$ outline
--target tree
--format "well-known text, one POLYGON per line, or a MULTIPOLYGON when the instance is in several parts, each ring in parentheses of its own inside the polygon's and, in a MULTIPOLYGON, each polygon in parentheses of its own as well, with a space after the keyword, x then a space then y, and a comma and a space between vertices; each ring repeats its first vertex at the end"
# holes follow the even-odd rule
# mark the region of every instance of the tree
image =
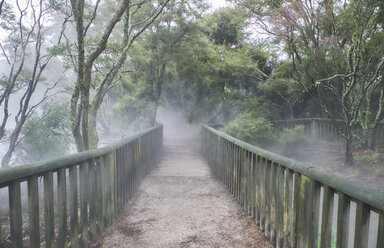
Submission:
MULTIPOLYGON (((375 108, 367 107, 367 103, 372 102, 372 94, 381 84, 383 59, 382 45, 375 51, 369 49, 369 44, 375 42, 382 31, 382 6, 380 7, 378 2, 357 0, 349 2, 331 1, 314 2, 310 0, 277 1, 234 0, 238 5, 255 23, 262 30, 276 41, 284 44, 284 50, 288 55, 293 68, 292 79, 301 84, 304 92, 311 97, 315 98, 327 116, 335 120, 341 117, 345 120, 345 131, 339 133, 346 139, 345 164, 349 165, 353 163, 352 155, 354 138, 360 125, 359 121, 367 108, 371 111, 375 108)), ((382 117, 377 112, 371 116, 382 117)))
POLYGON ((8 148, 1 162, 2 167, 8 166, 15 148, 19 141, 20 133, 24 124, 37 108, 42 103, 52 96, 51 91, 57 85, 58 81, 47 86, 43 87, 44 76, 44 72, 53 57, 47 49, 48 43, 60 42, 65 25, 67 20, 64 20, 61 32, 47 41, 46 33, 49 27, 44 25, 45 20, 48 20, 52 15, 53 6, 41 0, 39 1, 27 0, 23 5, 17 0, 14 7, 6 3, 1 3, 2 10, 1 17, 2 15, 1 27, 8 35, 7 40, 0 45, 3 57, 7 64, 7 71, 8 75, 3 75, 1 82, 0 97, 0 104, 3 110, 3 114, 0 129, 0 139, 4 139, 6 134, 9 117, 14 114, 14 127, 8 131, 9 133, 8 148), (19 102, 14 113, 10 113, 10 105, 11 100, 19 102), (36 91, 37 87, 44 91, 42 96, 37 96, 36 91))
POLYGON ((34 116, 28 119, 22 132, 22 137, 19 143, 19 145, 16 151, 19 159, 23 163, 29 163, 62 155, 64 153, 69 151, 71 140, 69 105, 64 103, 48 102, 43 105, 42 110, 43 110, 40 116, 34 116))
POLYGON ((175 76, 171 71, 173 59, 176 52, 180 52, 179 49, 182 42, 196 30, 196 24, 190 21, 198 18, 202 9, 200 2, 198 6, 194 6, 189 2, 184 0, 178 1, 172 0, 164 10, 160 18, 153 23, 152 28, 143 34, 133 48, 129 63, 129 67, 133 70, 123 76, 122 98, 119 102, 118 108, 125 120, 134 120, 141 116, 142 121, 146 121, 151 126, 155 125, 157 111, 160 101, 164 82, 175 76))
POLYGON ((205 32, 208 36, 214 43, 218 45, 233 46, 238 46, 244 41, 245 35, 244 29, 246 25, 245 19, 239 14, 236 10, 228 8, 221 8, 220 10, 216 11, 207 17, 205 19, 205 32))
POLYGON ((96 1, 90 19, 86 19, 85 13, 85 0, 79 1, 71 0, 71 6, 76 25, 77 40, 76 51, 77 56, 75 69, 77 76, 77 81, 72 95, 71 104, 71 120, 72 132, 75 139, 76 146, 79 151, 87 150, 91 147, 97 147, 97 132, 96 128, 97 112, 107 91, 112 87, 120 70, 125 62, 129 51, 135 39, 143 33, 153 22, 159 15, 169 0, 159 2, 157 6, 153 6, 151 2, 144 0, 133 2, 126 0, 121 1, 121 3, 114 7, 112 17, 105 26, 101 36, 93 37, 89 31, 99 12, 99 5, 100 1, 96 1), (104 53, 108 46, 108 42, 117 24, 121 19, 124 14, 124 22, 122 30, 123 38, 119 46, 114 50, 120 52, 114 54, 112 65, 106 68, 97 68, 95 65, 96 61, 104 56, 108 56, 104 53), (92 102, 90 96, 92 81, 95 71, 102 74, 100 84, 93 84, 96 86, 95 95, 92 102), (86 52, 86 41, 92 39, 96 41, 89 53, 86 52), (145 5, 150 10, 143 15, 140 11, 145 5), (135 20, 136 15, 140 16, 135 20))

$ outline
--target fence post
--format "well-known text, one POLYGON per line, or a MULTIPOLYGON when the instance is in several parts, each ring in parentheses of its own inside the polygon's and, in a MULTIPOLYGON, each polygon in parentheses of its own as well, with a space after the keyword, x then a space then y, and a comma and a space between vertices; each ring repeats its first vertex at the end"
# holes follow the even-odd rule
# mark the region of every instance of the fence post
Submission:
POLYGON ((316 128, 317 129, 316 125, 316 121, 314 118, 311 122, 311 127, 310 125, 311 129, 311 135, 313 139, 316 139, 317 137, 317 132, 316 128))

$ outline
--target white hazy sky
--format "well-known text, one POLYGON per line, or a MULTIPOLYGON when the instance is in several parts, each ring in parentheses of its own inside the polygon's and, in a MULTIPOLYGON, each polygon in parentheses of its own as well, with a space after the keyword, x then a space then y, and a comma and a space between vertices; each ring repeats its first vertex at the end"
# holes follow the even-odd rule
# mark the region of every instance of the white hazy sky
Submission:
POLYGON ((217 9, 218 8, 227 6, 229 4, 224 0, 208 0, 208 2, 210 2, 212 6, 213 9, 217 9))

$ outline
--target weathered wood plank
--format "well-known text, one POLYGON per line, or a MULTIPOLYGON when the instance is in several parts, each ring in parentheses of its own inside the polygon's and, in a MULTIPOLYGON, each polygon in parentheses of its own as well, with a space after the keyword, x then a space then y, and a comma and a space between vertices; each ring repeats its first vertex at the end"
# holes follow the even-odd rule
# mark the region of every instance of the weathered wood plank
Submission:
POLYGON ((79 242, 78 236, 79 232, 78 217, 78 210, 79 212, 78 203, 78 171, 77 166, 71 166, 69 169, 69 204, 70 226, 70 234, 71 246, 77 248, 75 247, 79 247, 79 242))
POLYGON ((275 223, 276 229, 276 239, 275 243, 277 248, 281 248, 283 247, 283 243, 284 219, 284 188, 285 184, 284 179, 284 170, 283 166, 279 165, 277 169, 277 180, 276 201, 276 213, 275 217, 276 219, 275 223))
POLYGON ((67 246, 66 245, 67 231, 67 210, 66 203, 67 205, 66 194, 66 169, 64 168, 60 168, 57 173, 58 189, 58 239, 57 243, 59 248, 67 246))
POLYGON ((39 206, 38 185, 38 177, 33 177, 29 179, 28 180, 28 198, 29 220, 29 226, 30 246, 31 248, 35 248, 40 247, 40 221, 39 206))
POLYGON ((369 206, 361 202, 357 202, 356 215, 355 227, 354 248, 366 248, 368 245, 369 225, 370 219, 370 210, 369 206))
POLYGON ((265 229, 264 233, 267 238, 270 238, 271 220, 271 193, 272 195, 271 188, 271 171, 272 162, 268 159, 265 164, 265 180, 266 178, 265 185, 265 196, 264 200, 265 212, 265 229))
POLYGON ((289 169, 286 169, 285 178, 285 189, 284 196, 285 194, 284 205, 284 234, 283 247, 291 247, 291 239, 292 225, 293 195, 293 171, 289 169))
POLYGON ((327 186, 324 186, 323 193, 323 197, 322 214, 321 229, 321 233, 320 248, 327 248, 331 247, 332 229, 332 225, 333 211, 334 193, 333 189, 327 186))
POLYGON ((261 207, 262 203, 261 194, 262 189, 261 182, 261 158, 255 154, 255 186, 256 190, 255 199, 255 217, 256 223, 260 228, 261 230, 261 207))
POLYGON ((267 191, 266 187, 267 177, 267 172, 266 168, 267 168, 266 160, 263 158, 261 158, 261 160, 260 167, 261 165, 260 172, 260 183, 261 189, 260 193, 261 197, 260 202, 261 207, 260 208, 260 229, 263 231, 265 231, 266 227, 266 197, 267 191))
POLYGON ((250 186, 249 184, 250 190, 249 189, 250 198, 250 214, 253 219, 255 219, 255 199, 256 193, 255 174, 255 154, 251 153, 250 154, 250 176, 249 174, 250 182, 250 186))
POLYGON ((379 221, 378 232, 377 243, 376 247, 379 248, 380 248, 384 247, 384 211, 381 211, 379 214, 379 221))
POLYGON ((275 224, 276 218, 276 206, 277 186, 277 181, 276 183, 277 177, 277 164, 273 162, 272 162, 270 166, 271 166, 270 171, 271 169, 270 184, 270 197, 271 195, 270 202, 270 240, 272 243, 276 243, 276 222, 275 224))
POLYGON ((96 163, 95 159, 91 159, 89 163, 87 184, 89 200, 89 219, 90 235, 89 237, 91 241, 95 241, 97 238, 97 215, 96 210, 97 198, 96 193, 97 195, 96 167, 96 163))
POLYGON ((104 229, 103 214, 103 197, 104 177, 103 179, 104 171, 104 166, 102 157, 100 157, 96 159, 95 164, 95 178, 96 186, 95 184, 96 196, 95 216, 96 218, 96 229, 97 235, 100 235, 103 229, 104 229))
POLYGON ((10 238, 14 247, 23 247, 22 226, 22 220, 21 199, 21 195, 20 182, 16 181, 13 181, 9 186, 9 200, 10 222, 10 228, 11 236, 10 238))
POLYGON ((319 227, 320 203, 320 199, 321 187, 320 183, 314 180, 311 180, 312 188, 313 199, 312 212, 312 231, 309 235, 309 245, 312 245, 312 247, 318 247, 319 227))
POLYGON ((111 196, 112 196, 110 189, 110 180, 111 182, 110 173, 110 162, 109 155, 104 155, 103 158, 104 167, 103 176, 104 180, 103 185, 103 215, 103 222, 106 227, 110 224, 110 208, 112 200, 111 196))
POLYGON ((83 162, 80 166, 80 198, 80 225, 81 239, 81 243, 82 247, 86 247, 88 244, 89 237, 88 228, 89 224, 88 207, 88 188, 87 184, 88 174, 88 162, 83 162))
POLYGON ((301 183, 301 174, 295 171, 294 174, 293 191, 294 189, 293 196, 293 203, 292 218, 292 222, 291 241, 292 247, 298 247, 299 228, 299 224, 300 208, 300 197, 301 191, 300 193, 301 183))
POLYGON ((44 202, 45 224, 45 237, 46 247, 52 248, 55 247, 55 240, 54 213, 54 207, 53 176, 53 172, 49 172, 44 175, 44 202))
POLYGON ((340 192, 338 194, 338 208, 337 221, 336 248, 347 248, 348 246, 349 229, 350 209, 350 201, 348 197, 344 194, 340 192))

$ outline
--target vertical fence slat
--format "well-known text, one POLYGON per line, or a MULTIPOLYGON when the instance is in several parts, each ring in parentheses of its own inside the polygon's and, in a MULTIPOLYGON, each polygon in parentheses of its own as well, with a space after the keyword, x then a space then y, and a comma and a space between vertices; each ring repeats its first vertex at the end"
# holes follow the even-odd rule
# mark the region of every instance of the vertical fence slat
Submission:
POLYGON ((78 238, 78 232, 79 234, 78 225, 78 184, 78 171, 76 166, 71 166, 69 169, 69 204, 70 226, 70 234, 71 246, 74 247, 79 247, 78 238))
POLYGON ((336 244, 336 248, 347 248, 348 246, 349 227, 350 211, 350 201, 348 197, 344 194, 340 192, 338 194, 338 203, 337 224, 336 244))
POLYGON ((370 214, 370 210, 369 206, 359 201, 357 203, 356 213, 355 230, 354 244, 354 248, 364 248, 368 246, 368 241, 370 214))
POLYGON ((53 172, 49 172, 44 175, 44 199, 45 231, 45 236, 46 248, 50 247, 51 248, 55 247, 55 240, 54 213, 54 197, 53 186, 54 188, 53 181, 53 172))
POLYGON ((21 199, 21 195, 20 182, 16 181, 13 181, 9 186, 9 204, 10 218, 10 222, 11 240, 14 247, 23 247, 22 226, 22 218, 21 199))
POLYGON ((384 213, 382 210, 379 215, 379 221, 378 232, 377 243, 376 247, 379 248, 380 248, 384 247, 384 213))
POLYGON ((324 186, 323 199, 322 212, 321 233, 321 239, 320 248, 327 248, 331 247, 332 229, 333 207, 334 198, 334 194, 333 189, 327 186, 324 186))
POLYGON ((57 173, 58 185, 58 247, 65 247, 66 245, 67 229, 67 210, 66 203, 67 205, 66 196, 66 169, 64 168, 60 168, 57 173))
POLYGON ((103 187, 104 181, 103 177, 104 173, 104 166, 102 157, 99 157, 96 161, 96 171, 95 169, 96 175, 96 181, 95 179, 96 185, 95 184, 96 190, 96 212, 97 230, 97 235, 101 234, 102 230, 104 229, 103 216, 103 195, 103 187))
POLYGON ((261 188, 260 181, 260 157, 255 154, 254 155, 255 168, 254 170, 255 196, 255 220, 257 225, 259 226, 260 224, 260 202, 261 204, 260 195, 261 188))
POLYGON ((276 247, 278 248, 283 247, 283 240, 284 220, 284 169, 280 164, 277 169, 277 189, 276 194, 277 192, 276 203, 276 247))
POLYGON ((311 180, 312 192, 313 196, 312 215, 312 221, 311 219, 312 225, 312 232, 310 233, 309 240, 309 246, 316 247, 318 246, 318 237, 319 229, 320 201, 320 190, 321 188, 320 183, 314 180, 311 180))
POLYGON ((88 189, 87 185, 88 171, 88 162, 86 161, 81 164, 79 169, 80 177, 80 224, 81 240, 81 244, 84 248, 88 243, 89 238, 88 229, 89 222, 88 211, 88 189))
POLYGON ((270 197, 271 195, 270 202, 270 241, 275 244, 276 234, 276 222, 275 224, 276 216, 276 192, 277 186, 276 182, 277 178, 276 173, 277 175, 277 166, 275 163, 271 163, 271 169, 270 167, 271 172, 270 181, 270 197))
POLYGON ((299 232, 299 226, 300 206, 300 198, 301 178, 301 174, 297 172, 294 172, 294 176, 293 189, 294 190, 293 195, 293 203, 292 218, 292 222, 291 241, 292 247, 298 247, 298 243, 299 239, 298 240, 299 232))
POLYGON ((97 205, 96 207, 97 202, 96 198, 97 198, 96 194, 97 194, 96 190, 97 186, 96 177, 96 163, 95 159, 91 159, 89 164, 87 185, 89 197, 89 223, 90 237, 89 237, 91 241, 95 241, 97 237, 96 216, 96 211, 97 205))
POLYGON ((265 236, 269 238, 270 236, 270 210, 271 192, 270 188, 271 184, 271 162, 272 161, 268 160, 267 161, 265 164, 265 183, 264 181, 265 189, 265 194, 264 203, 265 209, 264 207, 265 215, 265 236))
POLYGON ((311 179, 303 175, 301 177, 300 198, 298 207, 299 211, 297 226, 298 234, 297 232, 298 240, 298 247, 310 247, 308 235, 312 232, 312 219, 313 195, 311 191, 311 179))
POLYGON ((31 248, 40 247, 40 233, 39 206, 38 185, 38 177, 35 176, 29 179, 28 180, 28 198, 29 218, 30 246, 31 248))
POLYGON ((250 161, 250 176, 249 174, 250 182, 249 186, 250 188, 250 214, 253 219, 255 219, 255 205, 256 199, 255 201, 256 193, 255 174, 255 154, 251 152, 250 155, 251 156, 250 161))
POLYGON ((285 194, 284 205, 284 243, 283 241, 284 247, 291 247, 291 239, 292 219, 292 213, 293 193, 293 171, 287 168, 285 178, 286 178, 285 183, 285 189, 284 196, 285 194))
POLYGON ((265 229, 266 223, 266 184, 267 178, 266 179, 267 174, 266 167, 267 167, 265 158, 261 158, 260 161, 260 189, 261 187, 260 194, 260 203, 259 201, 260 207, 260 229, 264 232, 266 228, 265 229))
POLYGON ((103 222, 105 226, 108 226, 110 222, 109 223, 110 213, 110 205, 112 201, 111 197, 112 195, 110 191, 110 167, 109 154, 104 156, 103 157, 104 168, 103 175, 104 180, 103 185, 103 222))

